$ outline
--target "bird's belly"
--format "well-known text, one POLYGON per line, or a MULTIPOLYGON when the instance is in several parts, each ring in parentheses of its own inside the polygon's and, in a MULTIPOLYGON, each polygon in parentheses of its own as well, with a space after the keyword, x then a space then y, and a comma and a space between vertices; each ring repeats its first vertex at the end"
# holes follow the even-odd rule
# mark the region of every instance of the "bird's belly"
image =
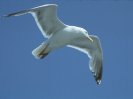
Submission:
POLYGON ((72 42, 77 39, 80 39, 81 37, 81 39, 85 37, 85 35, 72 32, 64 31, 60 31, 60 32, 53 36, 49 39, 50 45, 52 49, 63 47, 63 46, 71 44, 71 42, 72 42))
POLYGON ((72 37, 70 37, 67 35, 61 35, 63 34, 52 37, 49 39, 50 47, 53 48, 53 49, 62 47, 68 44, 69 44, 69 43, 72 39, 72 37))
POLYGON ((75 29, 71 28, 73 29, 69 28, 71 29, 67 28, 69 29, 66 28, 62 30, 56 33, 55 32, 55 36, 54 34, 49 40, 50 44, 50 46, 54 48, 51 49, 55 48, 54 49, 62 47, 66 45, 69 45, 74 41, 78 39, 79 41, 83 39, 87 38, 86 35, 84 35, 83 31, 82 31, 78 29, 77 29, 73 28, 75 29))

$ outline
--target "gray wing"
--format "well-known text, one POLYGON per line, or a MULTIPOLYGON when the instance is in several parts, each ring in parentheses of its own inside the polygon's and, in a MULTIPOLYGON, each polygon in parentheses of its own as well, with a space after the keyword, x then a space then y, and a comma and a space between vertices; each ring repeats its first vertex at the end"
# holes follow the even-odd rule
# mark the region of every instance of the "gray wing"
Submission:
POLYGON ((76 49, 82 52, 83 52, 88 55, 90 59, 89 66, 90 69, 93 74, 95 79, 98 85, 99 84, 101 83, 102 75, 102 60, 103 62, 102 55, 102 51, 99 39, 98 38, 98 37, 90 35, 89 36, 93 41, 94 42, 89 42, 89 40, 87 38, 82 40, 83 41, 79 40, 81 41, 75 41, 77 40, 73 41, 70 45, 67 46, 75 49, 76 49))
POLYGON ((57 14, 57 5, 55 4, 47 4, 45 5, 44 5, 33 8, 26 10, 24 10, 17 12, 6 15, 4 16, 6 17, 15 16, 19 16, 24 14, 31 13, 33 16, 39 28, 45 37, 49 37, 50 36, 54 33, 55 33, 60 30, 64 28, 66 25, 58 19, 57 14))

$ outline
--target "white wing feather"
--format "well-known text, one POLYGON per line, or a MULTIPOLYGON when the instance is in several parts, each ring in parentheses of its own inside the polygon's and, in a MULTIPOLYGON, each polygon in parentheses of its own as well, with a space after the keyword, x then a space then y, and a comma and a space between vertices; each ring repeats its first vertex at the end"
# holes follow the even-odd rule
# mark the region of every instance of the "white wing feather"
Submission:
POLYGON ((65 24, 58 19, 57 14, 57 5, 55 4, 45 4, 47 5, 40 6, 33 8, 25 10, 24 10, 17 12, 6 15, 4 16, 6 17, 15 16, 19 16, 24 14, 31 13, 33 16, 39 28, 45 37, 48 37, 62 29, 66 26, 65 24))
POLYGON ((82 40, 78 41, 79 40, 75 41, 77 40, 73 41, 70 45, 67 46, 75 49, 76 49, 88 55, 89 59, 90 57, 89 67, 94 76, 97 83, 98 84, 102 83, 101 82, 102 76, 102 60, 103 62, 102 55, 102 51, 99 39, 98 38, 98 37, 90 35, 90 38, 94 41, 90 43, 89 39, 85 38, 87 39, 83 38, 85 39, 81 41, 82 40))

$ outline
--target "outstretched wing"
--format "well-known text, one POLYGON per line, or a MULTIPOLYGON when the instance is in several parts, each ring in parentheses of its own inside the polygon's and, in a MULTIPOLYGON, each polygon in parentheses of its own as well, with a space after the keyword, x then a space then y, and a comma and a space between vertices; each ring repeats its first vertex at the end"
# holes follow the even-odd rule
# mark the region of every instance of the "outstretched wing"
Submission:
POLYGON ((89 66, 90 69, 94 76, 97 83, 98 84, 102 83, 101 82, 102 76, 102 63, 103 59, 102 58, 102 51, 99 39, 98 38, 98 37, 90 35, 88 36, 94 41, 92 42, 91 42, 87 39, 89 38, 85 38, 79 41, 77 40, 73 41, 70 45, 67 46, 75 49, 76 49, 82 52, 83 52, 88 55, 90 59, 89 66))
POLYGON ((24 14, 31 13, 33 16, 39 28, 45 37, 49 37, 50 36, 54 33, 55 33, 60 30, 64 28, 66 25, 59 20, 57 16, 57 5, 55 4, 47 4, 45 5, 44 5, 33 8, 26 10, 24 10, 17 12, 6 15, 4 16, 6 17, 15 16, 19 16, 24 14))

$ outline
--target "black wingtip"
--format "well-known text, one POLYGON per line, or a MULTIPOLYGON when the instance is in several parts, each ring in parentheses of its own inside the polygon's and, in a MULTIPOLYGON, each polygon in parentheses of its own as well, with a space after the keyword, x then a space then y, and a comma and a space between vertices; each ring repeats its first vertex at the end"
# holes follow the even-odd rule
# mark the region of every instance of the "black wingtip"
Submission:
POLYGON ((9 17, 14 16, 14 13, 12 14, 3 15, 2 17, 8 18, 9 17))
POLYGON ((98 74, 100 75, 94 75, 94 77, 98 86, 99 85, 101 84, 102 74, 98 74))
POLYGON ((19 16, 27 13, 31 10, 23 10, 21 11, 12 13, 5 15, 2 16, 4 17, 8 17, 15 16, 19 16))
POLYGON ((96 81, 97 85, 100 85, 101 84, 101 80, 99 79, 97 80, 96 81))
POLYGON ((7 17, 16 16, 17 13, 10 13, 12 14, 3 15, 3 17, 7 17))
POLYGON ((93 72, 92 72, 94 76, 95 80, 98 86, 99 85, 101 84, 102 75, 102 72, 99 73, 101 74, 96 74, 93 72))

